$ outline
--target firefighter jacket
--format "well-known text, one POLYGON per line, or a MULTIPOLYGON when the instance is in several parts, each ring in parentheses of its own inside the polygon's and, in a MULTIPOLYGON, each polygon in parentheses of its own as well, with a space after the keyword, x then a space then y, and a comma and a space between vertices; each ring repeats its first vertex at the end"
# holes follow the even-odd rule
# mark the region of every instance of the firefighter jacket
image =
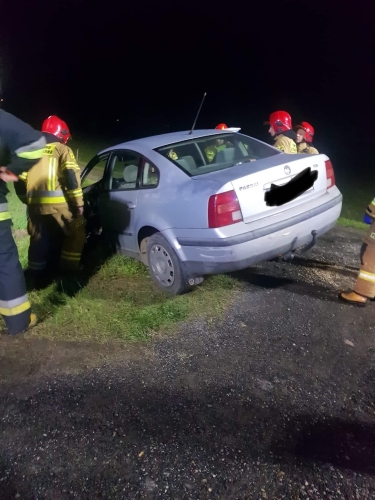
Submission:
POLYGON ((283 152, 287 154, 296 154, 297 152, 297 146, 294 140, 290 137, 289 136, 289 132, 293 132, 291 131, 286 131, 286 132, 278 134, 274 136, 274 147, 275 147, 283 152))
POLYGON ((318 150, 311 144, 309 144, 304 141, 300 142, 302 143, 297 144, 297 147, 298 153, 311 154, 319 154, 318 150))
POLYGON ((214 144, 215 145, 211 145, 205 148, 204 152, 210 164, 213 161, 217 153, 218 152, 226 149, 226 144, 223 144, 218 146, 214 144))
POLYGON ((17 193, 19 197, 29 208, 33 213, 42 215, 55 214, 67 209, 73 212, 75 208, 83 206, 83 196, 80 178, 80 169, 76 161, 72 150, 67 146, 57 141, 56 137, 50 134, 44 134, 47 139, 47 144, 45 148, 42 160, 27 172, 23 172, 19 177, 22 182, 15 183, 17 193))
MULTIPOLYGON (((0 166, 6 166, 10 171, 16 175, 29 171, 43 156, 43 150, 46 144, 46 140, 42 133, 34 129, 29 125, 11 114, 0 109, 0 166)), ((6 195, 9 191, 6 186, 6 182, 0 181, 0 221, 12 219, 7 208, 6 195)))

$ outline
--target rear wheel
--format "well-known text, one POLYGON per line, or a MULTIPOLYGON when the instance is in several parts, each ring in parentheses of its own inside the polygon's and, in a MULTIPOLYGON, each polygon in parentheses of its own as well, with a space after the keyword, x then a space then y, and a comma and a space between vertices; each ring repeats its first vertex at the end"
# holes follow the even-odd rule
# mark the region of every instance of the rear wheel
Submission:
POLYGON ((184 293, 190 288, 184 273, 181 263, 172 247, 164 237, 159 233, 155 233, 149 238, 147 246, 147 251, 149 270, 151 276, 154 282, 162 289, 166 292, 175 295, 179 295, 184 293))

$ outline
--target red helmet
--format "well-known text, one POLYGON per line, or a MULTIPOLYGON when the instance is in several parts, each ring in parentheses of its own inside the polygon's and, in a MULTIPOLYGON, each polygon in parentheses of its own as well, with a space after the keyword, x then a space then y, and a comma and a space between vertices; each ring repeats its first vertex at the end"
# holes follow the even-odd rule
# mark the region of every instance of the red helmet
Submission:
POLYGON ((285 111, 277 111, 270 114, 269 121, 267 122, 266 123, 271 125, 275 131, 276 134, 292 129, 292 120, 290 114, 285 111))
POLYGON ((305 137, 305 141, 308 143, 312 143, 312 142, 314 135, 315 132, 313 127, 307 122, 301 122, 301 124, 303 128, 306 132, 305 137))
POLYGON ((215 129, 222 130, 228 129, 227 125, 223 123, 218 124, 215 128, 215 129))
POLYGON ((62 144, 66 144, 71 136, 69 129, 66 123, 62 120, 56 116, 52 115, 47 118, 43 123, 42 128, 42 132, 49 133, 56 136, 62 144))

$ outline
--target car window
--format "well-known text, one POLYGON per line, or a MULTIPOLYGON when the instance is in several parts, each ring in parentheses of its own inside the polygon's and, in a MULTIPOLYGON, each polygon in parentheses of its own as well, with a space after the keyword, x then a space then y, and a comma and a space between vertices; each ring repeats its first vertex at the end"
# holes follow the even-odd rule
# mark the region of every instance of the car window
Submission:
POLYGON ((94 157, 88 164, 84 169, 82 175, 82 187, 90 186, 102 180, 103 178, 107 161, 109 155, 98 157, 94 157))
POLYGON ((141 187, 145 188, 150 187, 155 187, 158 185, 160 177, 160 173, 158 168, 150 162, 146 160, 144 163, 143 168, 142 174, 141 187))
POLYGON ((250 163, 262 159, 276 155, 281 153, 270 146, 264 143, 238 133, 226 133, 202 137, 192 140, 167 145, 156 149, 156 151, 177 165, 189 175, 194 176, 212 172, 223 169, 232 167, 239 163, 248 162, 250 163))
POLYGON ((110 190, 123 190, 136 189, 138 185, 138 177, 140 160, 140 156, 136 153, 124 151, 126 152, 119 152, 112 155, 111 162, 111 171, 109 187, 110 190))

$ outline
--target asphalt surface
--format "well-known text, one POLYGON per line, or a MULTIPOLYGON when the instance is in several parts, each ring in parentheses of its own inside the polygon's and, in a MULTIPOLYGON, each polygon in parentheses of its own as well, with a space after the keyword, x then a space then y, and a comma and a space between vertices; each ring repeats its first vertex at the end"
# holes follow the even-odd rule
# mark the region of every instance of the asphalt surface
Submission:
MULTIPOLYGON (((293 263, 269 263, 238 274, 243 286, 222 320, 208 326, 202 319, 183 326, 174 336, 159 340, 114 362, 75 375, 38 373, 16 378, 27 358, 12 362, 14 381, 3 375, 0 389, 1 416, 0 463, 0 498, 51 499, 141 498, 154 499, 375 499, 375 302, 362 309, 339 303, 337 292, 354 282, 359 263, 360 233, 351 230, 335 229, 319 241, 317 247, 293 263)), ((3 351, 1 366, 10 366, 3 351)))

